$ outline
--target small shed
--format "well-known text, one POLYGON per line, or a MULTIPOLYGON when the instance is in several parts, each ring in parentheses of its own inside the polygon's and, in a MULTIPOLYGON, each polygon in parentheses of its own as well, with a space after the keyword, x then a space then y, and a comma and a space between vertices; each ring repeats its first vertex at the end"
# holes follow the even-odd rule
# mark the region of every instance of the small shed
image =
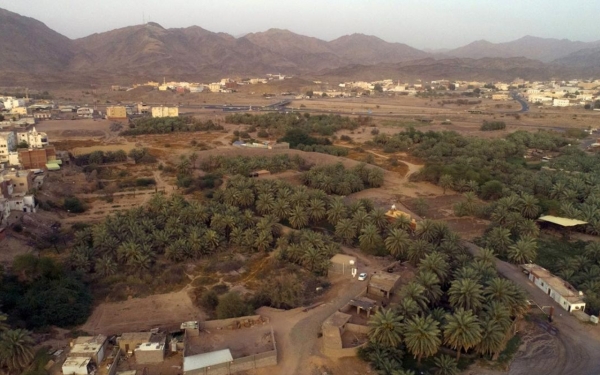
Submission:
POLYGON ((233 358, 230 349, 225 349, 221 350, 190 356, 184 357, 183 362, 183 372, 187 375, 207 373, 204 370, 212 366, 216 366, 228 363, 233 361, 233 358))
POLYGON ((165 343, 148 342, 140 344, 135 350, 135 355, 136 363, 140 364, 144 364, 159 363, 164 361, 165 351, 165 343))
POLYGON ((344 254, 335 254, 330 260, 330 272, 337 274, 341 274, 343 275, 352 273, 352 270, 356 268, 357 261, 356 257, 344 254))
POLYGON ((91 373, 92 369, 91 363, 91 358, 75 357, 68 357, 65 361, 62 366, 62 373, 66 375, 87 375, 91 373))
POLYGON ((376 301, 369 299, 365 297, 360 297, 356 299, 351 299, 347 304, 353 307, 356 307, 356 311, 359 315, 361 310, 365 311, 367 315, 367 319, 369 318, 372 311, 372 310, 377 308, 377 306, 376 301))
POLYGON ((367 290, 367 294, 371 294, 377 296, 389 298, 394 292, 400 284, 401 278, 399 274, 385 273, 382 272, 373 274, 369 280, 367 290))

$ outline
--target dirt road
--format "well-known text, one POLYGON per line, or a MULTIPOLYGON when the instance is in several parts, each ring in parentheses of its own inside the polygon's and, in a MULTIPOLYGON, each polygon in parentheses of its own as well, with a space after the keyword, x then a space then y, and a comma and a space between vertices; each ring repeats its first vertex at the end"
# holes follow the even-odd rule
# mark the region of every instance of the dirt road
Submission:
MULTIPOLYGON (((583 375, 595 375, 600 374, 600 333, 599 327, 582 323, 568 313, 552 299, 530 281, 517 266, 496 259, 496 268, 501 275, 520 285, 539 306, 555 306, 555 312, 553 325, 559 329, 559 333, 556 337, 558 349, 554 356, 543 361, 537 360, 526 360, 518 358, 513 363, 509 372, 510 375, 533 375, 537 374, 554 375, 574 374, 583 375)), ((473 255, 479 254, 480 248, 473 244, 465 241, 464 244, 473 255)))

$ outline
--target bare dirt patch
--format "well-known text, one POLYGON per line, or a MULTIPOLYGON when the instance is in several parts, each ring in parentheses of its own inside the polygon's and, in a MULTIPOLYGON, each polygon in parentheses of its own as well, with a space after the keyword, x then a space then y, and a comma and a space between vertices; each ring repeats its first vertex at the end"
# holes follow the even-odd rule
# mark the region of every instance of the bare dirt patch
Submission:
POLYGON ((180 291, 171 293, 155 295, 143 298, 136 298, 120 302, 102 303, 96 307, 88 320, 80 329, 91 334, 104 334, 108 335, 147 330, 158 327, 165 329, 178 328, 181 322, 196 320, 201 321, 206 319, 206 313, 194 306, 186 291, 180 291))

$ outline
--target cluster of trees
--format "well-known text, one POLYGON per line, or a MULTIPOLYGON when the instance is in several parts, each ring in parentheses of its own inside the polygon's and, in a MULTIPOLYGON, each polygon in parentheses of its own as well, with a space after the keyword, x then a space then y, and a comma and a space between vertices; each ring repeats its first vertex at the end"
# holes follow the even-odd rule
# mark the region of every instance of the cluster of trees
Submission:
POLYGON ((323 136, 330 136, 343 129, 353 130, 366 125, 370 122, 370 118, 365 117, 353 118, 347 116, 343 117, 339 115, 311 115, 307 113, 302 114, 298 113, 272 113, 256 115, 246 113, 242 114, 234 114, 226 117, 226 122, 234 124, 242 124, 251 126, 250 132, 253 132, 257 128, 264 130, 276 138, 283 136, 287 130, 294 128, 303 130, 310 134, 313 133, 323 136))
POLYGON ((305 160, 298 155, 279 154, 271 157, 262 156, 256 157, 237 156, 233 157, 227 156, 215 156, 211 155, 200 161, 200 169, 206 172, 228 174, 232 175, 237 174, 247 176, 253 171, 262 170, 267 170, 273 173, 278 173, 287 170, 304 170, 310 167, 305 160))
POLYGON ((369 345, 360 351, 360 356, 370 362, 379 373, 390 375, 402 367, 402 358, 405 353, 417 358, 417 366, 421 365, 421 359, 435 356, 443 348, 456 351, 456 360, 446 355, 439 355, 428 363, 428 367, 436 368, 438 374, 458 374, 458 361, 462 352, 471 352, 496 359, 514 333, 514 322, 523 317, 528 308, 525 294, 517 285, 508 280, 499 277, 494 265, 493 251, 485 249, 474 259, 468 256, 461 247, 451 250, 444 247, 443 242, 419 261, 415 280, 405 285, 400 291, 402 298, 400 304, 390 304, 387 309, 380 310, 370 320, 369 345))
POLYGON ((148 149, 149 148, 142 148, 138 149, 132 149, 128 154, 128 156, 134 160, 136 164, 145 163, 152 163, 156 162, 156 158, 152 155, 150 153, 148 149))
POLYGON ((129 129, 125 130, 120 133, 122 135, 160 134, 179 132, 211 131, 216 130, 223 130, 222 126, 210 120, 203 122, 191 116, 183 116, 181 117, 147 118, 138 119, 129 123, 129 129))
POLYGON ((481 131, 486 131, 503 130, 507 127, 506 126, 505 122, 501 121, 491 121, 493 122, 484 121, 481 127, 480 128, 481 131))
POLYGON ((304 184, 312 188, 319 189, 328 194, 346 195, 363 190, 366 188, 374 188, 382 186, 384 181, 384 175, 383 170, 374 167, 370 168, 365 165, 367 164, 362 163, 350 169, 346 169, 341 162, 333 165, 326 165, 314 167, 302 175, 302 180, 304 184))
POLYGON ((74 159, 75 164, 79 166, 94 165, 99 165, 108 163, 123 162, 127 160, 127 155, 124 150, 110 151, 106 152, 99 150, 100 151, 95 151, 89 154, 85 154, 77 156, 74 159))
POLYGON ((0 288, 0 299, 3 303, 3 309, 8 312, 13 320, 29 328, 47 327, 53 325, 61 327, 69 327, 83 323, 91 311, 92 303, 92 297, 88 286, 82 281, 78 275, 63 267, 50 258, 35 256, 30 254, 15 257, 11 271, 4 274, 0 288))
POLYGON ((345 147, 329 145, 325 145, 315 144, 311 145, 297 144, 293 148, 307 152, 315 152, 344 157, 348 155, 349 149, 345 147))

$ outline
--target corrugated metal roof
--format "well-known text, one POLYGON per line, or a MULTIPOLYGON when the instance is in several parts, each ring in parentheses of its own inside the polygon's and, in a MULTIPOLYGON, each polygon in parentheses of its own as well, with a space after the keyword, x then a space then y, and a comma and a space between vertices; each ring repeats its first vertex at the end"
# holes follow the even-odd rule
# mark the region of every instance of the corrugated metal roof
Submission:
POLYGON ((232 355, 229 349, 225 349, 217 351, 211 352, 185 357, 184 356, 183 371, 191 371, 204 368, 210 366, 233 361, 232 355))
POLYGON ((568 227, 587 224, 587 223, 588 222, 579 220, 559 217, 548 215, 539 218, 538 220, 553 223, 561 226, 568 227))

